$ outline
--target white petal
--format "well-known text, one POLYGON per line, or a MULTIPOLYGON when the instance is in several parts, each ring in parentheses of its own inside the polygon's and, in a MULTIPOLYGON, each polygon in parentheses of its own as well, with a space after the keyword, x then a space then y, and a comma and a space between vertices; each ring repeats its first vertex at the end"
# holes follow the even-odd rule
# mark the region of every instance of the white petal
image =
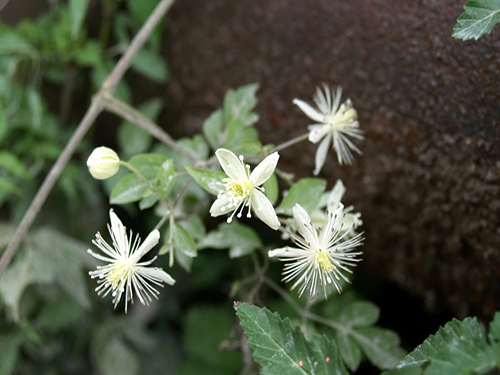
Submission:
POLYGON ((226 149, 221 148, 216 151, 216 156, 224 171, 231 179, 238 180, 246 178, 246 170, 244 166, 238 157, 232 152, 226 149))
POLYGON ((278 152, 274 152, 274 153, 266 157, 252 172, 250 177, 253 182, 256 186, 259 186, 269 179, 275 169, 278 162, 279 156, 278 152))
POLYGON ((296 248, 287 247, 283 247, 278 249, 272 250, 268 252, 269 257, 297 257, 304 256, 306 252, 302 249, 296 248))
POLYGON ((344 194, 345 194, 346 189, 341 180, 339 178, 336 182, 336 183, 329 196, 327 207, 328 211, 330 212, 334 212, 338 207, 344 194))
POLYGON ((324 120, 324 114, 323 114, 319 112, 304 101, 298 99, 294 99, 293 102, 295 104, 311 119, 318 122, 323 122, 324 120))
POLYGON ((314 124, 316 125, 311 125, 308 127, 309 131, 309 141, 315 144, 318 142, 329 133, 331 128, 329 125, 323 124, 314 124))
POLYGON ((135 263, 136 263, 155 246, 157 245, 159 241, 160 235, 159 231, 155 228, 148 236, 145 240, 139 247, 133 255, 132 254, 131 261, 135 263))
POLYGON ((232 212, 234 210, 234 206, 232 209, 228 209, 229 199, 227 196, 223 196, 226 198, 219 198, 215 200, 210 209, 210 213, 212 217, 216 217, 225 214, 232 212))
POLYGON ((278 219, 272 204, 266 196, 260 191, 255 189, 251 196, 251 206, 257 217, 270 227, 275 230, 279 228, 281 224, 278 219))
POLYGON ((167 273, 162 269, 160 268, 143 268, 142 271, 143 272, 147 274, 151 277, 158 279, 170 285, 174 285, 176 281, 167 273))
POLYGON ((125 228, 120 220, 111 208, 110 213, 110 219, 112 235, 117 243, 118 251, 121 255, 125 256, 129 256, 129 244, 125 228))
POLYGON ((318 238, 316 230, 313 228, 309 214, 297 203, 293 208, 293 215, 297 225, 297 229, 303 237, 306 243, 312 245, 310 246, 315 246, 318 242, 318 238))
POLYGON ((325 162, 331 140, 331 134, 328 134, 323 140, 318 147, 315 157, 315 169, 313 173, 314 175, 318 175, 322 168, 325 162))

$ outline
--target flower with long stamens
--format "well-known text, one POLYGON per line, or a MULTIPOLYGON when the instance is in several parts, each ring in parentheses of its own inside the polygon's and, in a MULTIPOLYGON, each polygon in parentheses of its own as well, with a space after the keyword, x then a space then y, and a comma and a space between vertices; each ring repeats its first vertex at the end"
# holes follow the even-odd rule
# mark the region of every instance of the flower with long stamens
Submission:
POLYGON ((244 163, 243 155, 238 158, 233 152, 223 148, 216 150, 216 156, 228 178, 225 178, 220 182, 223 187, 217 195, 217 199, 210 208, 211 215, 215 217, 233 212, 226 222, 231 222, 235 214, 238 218, 242 216, 242 211, 246 206, 248 209, 247 217, 251 218, 251 212, 255 213, 257 217, 270 227, 275 230, 279 228, 280 224, 272 204, 263 192, 264 188, 261 185, 269 179, 273 173, 276 167, 279 157, 279 153, 275 152, 264 159, 254 170, 250 172, 250 166, 244 163))
POLYGON ((348 137, 363 139, 362 131, 359 128, 359 124, 357 120, 357 112, 353 107, 350 99, 347 99, 344 103, 340 104, 342 89, 338 87, 333 99, 330 89, 324 84, 324 92, 318 87, 314 98, 317 108, 317 110, 302 100, 294 99, 293 103, 297 105, 307 116, 316 123, 309 125, 309 140, 315 144, 322 140, 316 152, 314 176, 321 172, 331 143, 336 152, 339 164, 351 164, 353 157, 352 150, 361 155, 361 152, 348 137))
POLYGON ((108 228, 112 241, 112 246, 107 243, 98 231, 93 244, 99 248, 104 255, 95 253, 89 249, 88 253, 100 260, 109 263, 104 266, 97 266, 96 270, 88 272, 92 279, 97 278, 99 286, 95 289, 98 294, 104 297, 111 292, 115 309, 120 301, 123 294, 125 294, 125 311, 127 313, 128 301, 132 302, 135 293, 143 305, 149 305, 153 297, 157 299, 159 293, 154 286, 162 286, 163 281, 171 286, 176 282, 172 277, 160 268, 154 267, 147 267, 156 260, 156 256, 149 261, 140 262, 141 258, 146 254, 158 243, 160 235, 158 230, 152 231, 141 245, 139 235, 134 240, 131 232, 128 238, 126 229, 115 213, 110 209, 110 224, 108 228))
POLYGON ((319 292, 319 288, 322 287, 326 298, 331 292, 329 286, 333 284, 339 293, 343 290, 340 284, 341 279, 350 282, 345 274, 353 272, 347 267, 354 267, 361 259, 355 257, 363 253, 352 251, 363 243, 362 233, 349 238, 349 231, 344 231, 342 223, 343 217, 342 206, 336 212, 329 214, 328 220, 319 231, 312 225, 310 217, 298 203, 293 209, 293 213, 299 235, 292 234, 292 238, 298 247, 285 247, 269 251, 269 257, 279 257, 279 260, 286 261, 284 268, 282 281, 287 282, 294 280, 291 290, 300 285, 299 298, 305 290, 309 290, 310 297, 314 298, 319 292))

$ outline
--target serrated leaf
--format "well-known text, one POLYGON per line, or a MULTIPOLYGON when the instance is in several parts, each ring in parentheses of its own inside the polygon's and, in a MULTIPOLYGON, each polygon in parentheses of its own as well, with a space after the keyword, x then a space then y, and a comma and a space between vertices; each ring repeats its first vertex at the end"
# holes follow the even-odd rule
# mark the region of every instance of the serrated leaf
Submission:
POLYGON ((196 245, 190 234, 178 223, 176 221, 174 228, 174 241, 176 248, 189 257, 197 257, 197 250, 196 245))
POLYGON ((208 248, 217 249, 229 249, 229 257, 232 258, 242 257, 252 252, 262 246, 262 245, 259 235, 251 228, 243 224, 236 222, 230 223, 232 224, 223 223, 219 225, 217 230, 210 231, 207 235, 198 242, 198 249, 204 249, 208 248))
POLYGON ((293 215, 293 207, 297 204, 301 205, 307 212, 312 212, 318 205, 326 186, 326 180, 315 178, 303 178, 293 185, 279 206, 277 208, 275 212, 291 216, 293 215))
POLYGON ((428 362, 431 358, 435 356, 438 350, 445 347, 453 342, 453 340, 458 339, 463 335, 473 336, 477 335, 481 335, 481 328, 478 324, 477 319, 473 318, 467 318, 461 321, 454 319, 450 322, 446 323, 444 327, 440 327, 438 331, 435 335, 430 335, 426 340, 410 353, 398 364, 398 368, 401 368, 409 366, 419 366, 428 362))
POLYGON ((467 318, 462 321, 454 319, 439 329, 437 333, 427 339, 404 359, 397 367, 402 368, 419 368, 419 366, 426 365, 424 373, 428 375, 451 374, 484 374, 500 365, 500 346, 498 333, 500 332, 500 313, 497 312, 493 321, 490 325, 490 332, 488 336, 490 343, 486 341, 484 329, 478 322, 476 318, 467 318))
POLYGON ((375 327, 357 329, 352 336, 355 341, 359 344, 363 352, 372 364, 383 370, 394 368, 404 356, 406 353, 399 345, 399 338, 397 334, 390 330, 376 327, 375 327))
POLYGON ((244 303, 235 304, 236 312, 247 337, 249 346, 253 349, 253 356, 256 362, 262 366, 260 374, 265 375, 285 374, 289 375, 322 374, 348 374, 340 358, 337 345, 325 336, 313 335, 308 342, 298 327, 293 327, 287 318, 282 320, 279 315, 266 309, 244 303))
POLYGON ((156 51, 149 49, 141 49, 136 56, 132 62, 131 67, 133 70, 147 78, 156 83, 165 83, 169 76, 169 71, 166 63, 156 51))
POLYGON ((459 17, 452 33, 452 37, 463 40, 478 39, 485 34, 490 33, 496 24, 500 23, 500 0, 469 0, 464 6, 464 12, 459 17))
POLYGON ((210 170, 208 169, 200 169, 187 166, 186 165, 186 169, 189 174, 195 181, 198 185, 208 192, 216 196, 222 188, 222 179, 229 177, 223 172, 210 170))

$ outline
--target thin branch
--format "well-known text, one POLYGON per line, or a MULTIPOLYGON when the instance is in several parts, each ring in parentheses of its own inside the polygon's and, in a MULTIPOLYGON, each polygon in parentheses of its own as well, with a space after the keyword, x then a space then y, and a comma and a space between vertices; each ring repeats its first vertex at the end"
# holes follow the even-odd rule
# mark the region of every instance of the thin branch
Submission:
POLYGON ((159 126, 141 113, 131 106, 117 99, 107 95, 102 95, 103 104, 107 110, 120 116, 125 119, 134 123, 157 139, 170 147, 183 156, 187 158, 194 164, 198 164, 198 159, 191 154, 190 152, 178 145, 172 137, 159 126))
POLYGON ((309 133, 306 133, 302 135, 294 138, 276 146, 270 151, 269 150, 269 154, 270 154, 276 151, 279 151, 307 139, 309 135, 309 133))
POLYGON ((85 115, 39 189, 25 214, 5 251, 0 260, 0 276, 11 261, 21 242, 35 219, 60 175, 72 156, 80 142, 103 109, 102 99, 106 94, 111 95, 126 71, 130 66, 135 56, 149 38, 154 29, 164 16, 175 0, 162 0, 157 6, 146 22, 131 43, 127 50, 103 84, 97 95, 93 99, 91 104, 85 115))

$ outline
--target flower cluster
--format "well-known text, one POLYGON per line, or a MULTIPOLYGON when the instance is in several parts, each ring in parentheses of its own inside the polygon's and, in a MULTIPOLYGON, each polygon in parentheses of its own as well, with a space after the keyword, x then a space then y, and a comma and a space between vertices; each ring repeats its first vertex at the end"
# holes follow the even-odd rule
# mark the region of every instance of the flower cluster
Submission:
POLYGON ((285 247, 269 251, 269 257, 277 257, 281 260, 289 262, 284 265, 283 282, 295 281, 291 288, 293 290, 300 284, 299 297, 308 289, 311 299, 319 293, 319 288, 322 287, 326 298, 331 292, 329 286, 333 284, 339 293, 342 291, 341 280, 350 282, 344 273, 353 273, 348 267, 354 267, 361 259, 355 257, 363 253, 352 251, 362 244, 363 239, 360 234, 349 236, 352 229, 344 228, 342 223, 344 218, 343 210, 341 206, 334 213, 330 213, 326 222, 319 230, 314 227, 308 214, 298 203, 293 209, 293 213, 299 235, 291 233, 292 237, 298 247, 285 247))
POLYGON ((98 231, 93 242, 105 255, 95 253, 89 249, 88 253, 100 260, 110 264, 103 266, 98 266, 96 270, 88 272, 92 278, 98 278, 99 285, 95 291, 104 297, 111 292, 115 309, 120 301, 123 294, 125 294, 125 311, 127 313, 128 301, 133 302, 134 292, 142 304, 147 305, 152 301, 152 297, 157 298, 159 292, 151 285, 162 286, 162 282, 172 285, 176 282, 172 277, 160 268, 152 267, 147 267, 156 260, 156 257, 144 262, 138 262, 146 254, 158 243, 160 236, 159 231, 155 230, 149 234, 145 241, 140 246, 140 240, 137 235, 134 241, 131 234, 127 238, 126 229, 116 214, 110 209, 110 224, 108 228, 112 241, 112 246, 107 243, 98 231))
POLYGON ((317 108, 317 110, 305 102, 298 99, 294 99, 293 103, 297 105, 307 116, 316 123, 309 125, 309 140, 315 144, 322 140, 316 152, 314 175, 318 175, 324 165, 330 143, 335 150, 339 164, 351 164, 353 156, 351 149, 361 155, 361 152, 348 137, 364 139, 357 120, 357 113, 353 106, 349 98, 342 104, 340 104, 342 89, 338 87, 333 99, 329 87, 324 84, 324 93, 319 87, 314 97, 317 108))

